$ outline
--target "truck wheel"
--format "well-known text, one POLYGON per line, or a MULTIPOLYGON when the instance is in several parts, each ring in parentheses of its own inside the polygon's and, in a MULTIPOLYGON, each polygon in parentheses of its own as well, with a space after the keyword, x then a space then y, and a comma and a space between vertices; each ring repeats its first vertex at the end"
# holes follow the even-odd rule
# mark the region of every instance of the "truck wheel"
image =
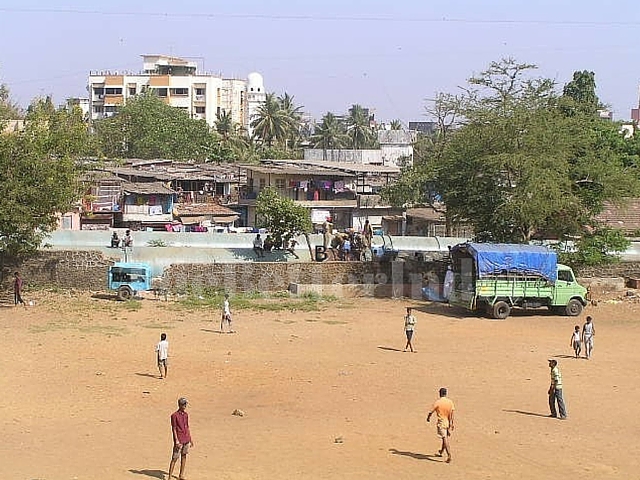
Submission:
POLYGON ((505 319, 509 316, 511 308, 506 302, 502 301, 498 301, 493 305, 492 310, 492 314, 493 318, 498 319, 505 319))
POLYGON ((124 301, 131 299, 133 295, 133 291, 132 290, 129 286, 123 285, 118 288, 117 293, 118 299, 124 301))
POLYGON ((565 308, 565 312, 567 316, 577 316, 581 314, 583 309, 583 305, 582 304, 579 300, 575 299, 571 299, 565 308))

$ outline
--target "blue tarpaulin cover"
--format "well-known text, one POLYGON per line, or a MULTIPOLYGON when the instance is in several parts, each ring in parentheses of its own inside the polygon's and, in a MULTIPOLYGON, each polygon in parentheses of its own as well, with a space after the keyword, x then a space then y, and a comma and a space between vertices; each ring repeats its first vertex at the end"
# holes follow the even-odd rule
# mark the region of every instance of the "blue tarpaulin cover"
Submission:
POLYGON ((557 278, 557 253, 547 247, 518 244, 467 243, 453 246, 452 254, 465 251, 474 258, 476 266, 476 272, 479 278, 508 273, 516 273, 530 275, 539 275, 554 283, 557 278))

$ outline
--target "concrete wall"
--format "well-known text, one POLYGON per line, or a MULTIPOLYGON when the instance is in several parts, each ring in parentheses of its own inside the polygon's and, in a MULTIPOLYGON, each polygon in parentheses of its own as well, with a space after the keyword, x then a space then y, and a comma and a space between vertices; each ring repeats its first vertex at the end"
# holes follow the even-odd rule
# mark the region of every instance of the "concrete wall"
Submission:
POLYGON ((321 149, 304 149, 304 160, 340 162, 362 164, 381 164, 383 163, 381 150, 362 150, 340 149, 329 149, 325 150, 321 149))

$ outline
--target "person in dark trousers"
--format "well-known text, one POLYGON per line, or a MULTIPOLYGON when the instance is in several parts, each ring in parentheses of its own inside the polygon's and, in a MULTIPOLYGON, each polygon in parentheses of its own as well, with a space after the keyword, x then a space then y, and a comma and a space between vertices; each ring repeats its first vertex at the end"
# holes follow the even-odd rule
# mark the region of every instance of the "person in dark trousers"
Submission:
POLYGON ((14 274, 14 300, 15 306, 22 304, 26 308, 27 306, 25 302, 22 297, 22 293, 24 284, 24 281, 17 270, 14 274))
POLYGON ((187 398, 181 397, 178 401, 178 410, 171 415, 171 426, 173 443, 172 456, 169 469, 168 479, 171 479, 178 458, 181 458, 179 474, 179 479, 184 480, 184 475, 187 457, 190 447, 194 447, 190 432, 189 421, 189 417, 186 411, 188 403, 187 398))
POLYGON ((264 258, 265 256, 264 254, 263 241, 261 238, 260 234, 257 234, 253 242, 253 250, 258 258, 264 258))
POLYGON ((415 352, 412 343, 412 339, 416 322, 415 318, 412 314, 412 307, 407 307, 406 311, 407 313, 404 318, 404 327, 407 340, 404 350, 405 353, 409 347, 411 352, 415 352))
POLYGON ((560 370, 559 371, 557 360, 553 359, 548 359, 551 379, 550 386, 548 391, 549 399, 550 417, 563 419, 567 419, 567 414, 563 394, 562 378, 560 370), (556 401, 557 403, 557 411, 556 408, 556 401))
POLYGON ((441 447, 436 456, 440 457, 446 452, 447 456, 446 463, 451 463, 452 458, 449 437, 451 436, 454 429, 454 413, 455 407, 453 402, 447 396, 447 389, 443 387, 439 389, 439 398, 434 404, 426 419, 428 423, 433 413, 436 413, 437 417, 437 422, 436 427, 438 436, 442 441, 441 447))

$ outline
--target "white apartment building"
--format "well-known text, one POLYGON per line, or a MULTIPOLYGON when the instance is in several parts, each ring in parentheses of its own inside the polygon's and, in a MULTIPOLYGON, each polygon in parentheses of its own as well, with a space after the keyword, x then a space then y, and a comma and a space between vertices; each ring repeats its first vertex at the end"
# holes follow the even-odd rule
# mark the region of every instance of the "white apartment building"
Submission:
POLYGON ((91 72, 89 76, 89 96, 91 120, 97 120, 114 115, 129 98, 146 91, 152 91, 171 106, 185 110, 193 118, 206 120, 209 125, 214 125, 218 114, 225 112, 230 113, 233 121, 247 130, 251 134, 250 121, 266 97, 262 76, 258 73, 249 73, 247 80, 224 78, 220 76, 198 73, 196 62, 176 57, 161 55, 143 55, 143 71, 137 74, 102 72, 91 72))

